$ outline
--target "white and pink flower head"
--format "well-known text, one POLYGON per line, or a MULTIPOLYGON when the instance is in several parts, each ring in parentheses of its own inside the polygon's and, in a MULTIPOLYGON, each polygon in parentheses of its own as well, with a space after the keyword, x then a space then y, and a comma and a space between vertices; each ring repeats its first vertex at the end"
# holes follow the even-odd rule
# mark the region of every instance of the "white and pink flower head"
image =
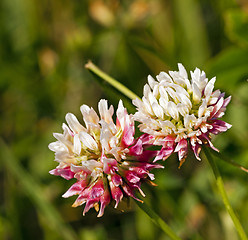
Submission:
POLYGON ((55 159, 59 164, 56 168, 50 171, 51 174, 60 176, 68 180, 74 178, 77 180, 62 197, 69 197, 73 195, 79 195, 72 207, 76 207, 85 203, 84 214, 93 206, 98 211, 99 209, 98 217, 102 216, 104 212, 104 208, 114 199, 116 208, 123 197, 131 197, 138 200, 135 195, 135 190, 139 190, 142 195, 144 195, 140 187, 142 181, 149 181, 154 179, 154 175, 150 171, 151 169, 161 167, 161 166, 150 162, 151 158, 155 155, 153 151, 144 150, 142 142, 139 138, 137 141, 134 137, 135 130, 133 117, 128 114, 120 100, 116 114, 116 123, 114 123, 112 118, 114 111, 113 105, 108 108, 107 100, 100 100, 98 107, 99 108, 100 118, 94 110, 86 105, 82 105, 80 109, 86 126, 82 126, 74 115, 69 112, 66 116, 66 120, 69 125, 63 124, 64 134, 54 133, 54 137, 58 140, 48 145, 50 149, 55 152, 55 159))
POLYGON ((133 104, 137 107, 137 111, 134 115, 135 120, 141 123, 139 126, 140 131, 145 133, 142 138, 143 143, 158 145, 162 146, 154 161, 168 158, 173 152, 177 152, 180 162, 179 168, 186 159, 189 148, 193 151, 197 159, 200 160, 199 154, 203 143, 218 151, 213 145, 210 140, 211 134, 218 134, 225 131, 231 127, 231 125, 219 119, 224 115, 226 108, 232 97, 224 98, 225 94, 217 90, 213 91, 216 78, 214 77, 209 81, 206 77, 205 72, 197 68, 192 72, 190 72, 191 80, 182 64, 178 64, 179 71, 170 71, 169 74, 162 72, 156 76, 157 80, 148 75, 148 83, 144 87, 144 95, 142 100, 138 99, 133 100, 133 104))

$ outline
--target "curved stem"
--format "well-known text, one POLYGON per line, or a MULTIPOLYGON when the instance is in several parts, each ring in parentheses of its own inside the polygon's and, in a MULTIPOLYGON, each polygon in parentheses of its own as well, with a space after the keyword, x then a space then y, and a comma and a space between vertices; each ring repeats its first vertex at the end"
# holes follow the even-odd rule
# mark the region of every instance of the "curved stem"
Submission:
POLYGON ((94 64, 90 61, 89 60, 87 64, 85 64, 85 68, 92 72, 99 77, 107 82, 119 91, 132 100, 133 99, 139 98, 138 96, 122 84, 113 78, 108 75, 100 69, 94 64))
POLYGON ((168 235, 171 239, 176 240, 181 240, 167 224, 151 209, 147 204, 143 202, 135 201, 138 206, 145 212, 156 225, 168 235))
POLYGON ((215 162, 208 151, 206 147, 204 147, 204 152, 211 166, 216 179, 216 183, 226 209, 230 216, 241 239, 243 240, 247 240, 247 237, 245 232, 239 220, 234 212, 233 208, 231 206, 229 201, 225 190, 224 187, 223 181, 218 168, 215 162))

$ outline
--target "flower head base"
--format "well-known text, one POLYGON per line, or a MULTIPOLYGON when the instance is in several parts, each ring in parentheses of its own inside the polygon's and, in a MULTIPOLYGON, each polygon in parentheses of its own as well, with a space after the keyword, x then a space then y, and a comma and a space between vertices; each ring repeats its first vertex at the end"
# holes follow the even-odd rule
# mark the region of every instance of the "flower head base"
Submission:
POLYGON ((132 116, 128 115, 127 111, 123 106, 122 101, 119 102, 118 108, 116 114, 116 125, 113 121, 112 116, 114 112, 113 106, 108 108, 106 100, 101 100, 98 105, 100 118, 94 110, 86 105, 82 105, 80 109, 85 123, 85 127, 81 125, 77 119, 73 114, 69 113, 66 116, 67 125, 63 123, 64 134, 55 133, 54 136, 58 141, 49 144, 49 149, 55 152, 55 161, 60 162, 56 168, 50 171, 51 174, 60 176, 68 180, 74 178, 77 180, 62 197, 69 197, 73 195, 79 195, 72 207, 76 207, 85 203, 84 214, 91 208, 95 207, 99 212, 98 217, 103 215, 105 206, 109 204, 114 199, 116 208, 123 197, 130 197, 137 199, 135 195, 135 190, 138 189, 143 196, 144 194, 140 188, 141 182, 148 179, 153 180, 154 178, 153 174, 148 171, 161 166, 150 162, 150 157, 155 155, 153 152, 143 149, 142 140, 134 140, 134 123, 132 116), (101 206, 99 210, 99 202, 101 206))
POLYGON ((148 143, 163 146, 161 150, 157 155, 156 160, 168 158, 173 152, 178 152, 180 163, 180 167, 185 159, 189 148, 193 151, 197 159, 200 160, 199 154, 201 149, 201 145, 205 144, 217 151, 210 140, 210 133, 217 134, 225 131, 232 126, 224 121, 219 120, 224 114, 226 107, 230 101, 231 97, 224 99, 224 93, 221 93, 219 90, 213 91, 216 78, 212 78, 209 82, 204 72, 196 68, 194 72, 191 72, 191 80, 189 80, 188 75, 182 64, 178 64, 179 71, 170 71, 169 74, 162 72, 156 77, 157 81, 148 75, 148 83, 144 87, 144 95, 142 100, 136 99, 132 103, 137 107, 137 111, 134 116, 135 120, 141 122, 139 129, 145 134, 143 143, 148 143))

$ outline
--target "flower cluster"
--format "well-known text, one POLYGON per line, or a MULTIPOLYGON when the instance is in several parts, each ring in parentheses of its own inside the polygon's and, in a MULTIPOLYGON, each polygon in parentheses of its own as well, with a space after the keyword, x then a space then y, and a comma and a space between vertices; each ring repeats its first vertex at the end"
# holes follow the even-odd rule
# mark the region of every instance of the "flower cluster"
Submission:
POLYGON ((211 142, 211 134, 218 134, 228 129, 232 126, 221 119, 232 97, 224 98, 224 93, 214 89, 215 78, 208 80, 204 72, 197 68, 190 74, 191 80, 182 64, 178 64, 180 71, 161 72, 155 79, 148 75, 148 83, 144 87, 144 96, 140 99, 133 100, 133 104, 138 108, 134 116, 128 114, 120 99, 116 114, 116 122, 113 121, 114 110, 112 105, 108 108, 107 100, 100 100, 98 107, 100 116, 91 108, 83 104, 80 109, 86 126, 81 125, 75 116, 69 112, 66 116, 67 125, 63 124, 63 134, 55 133, 54 137, 58 140, 49 145, 50 150, 55 151, 55 159, 59 164, 56 168, 49 172, 54 175, 58 175, 68 180, 73 178, 77 180, 62 197, 78 196, 73 205, 74 207, 85 204, 83 215, 93 207, 99 212, 97 216, 102 216, 105 208, 111 201, 115 201, 115 208, 124 197, 129 197, 139 200, 136 196, 136 189, 144 196, 141 186, 142 181, 152 182, 154 175, 149 171, 155 168, 159 168, 163 166, 153 163, 159 160, 168 158, 172 153, 177 152, 181 166, 185 160, 189 149, 193 151, 197 159, 200 160, 199 154, 203 144, 209 146, 218 152, 211 142), (134 136, 135 131, 134 124, 135 120, 140 123, 139 130, 144 134, 135 140, 134 136), (161 150, 155 151, 147 150, 145 146, 160 145, 161 150))
POLYGON ((157 82, 152 76, 148 76, 148 83, 144 87, 144 95, 142 99, 134 99, 133 104, 137 107, 137 111, 134 116, 136 121, 140 122, 139 128, 147 137, 143 138, 145 142, 156 145, 161 145, 162 147, 154 160, 166 159, 174 152, 178 152, 178 156, 180 161, 180 167, 187 156, 188 149, 192 150, 199 161, 200 159, 199 154, 201 150, 201 146, 205 144, 218 151, 211 142, 210 138, 210 134, 218 134, 225 131, 231 127, 231 125, 219 119, 223 116, 227 106, 232 97, 224 98, 225 94, 220 92, 219 90, 213 91, 216 78, 215 77, 208 81, 204 72, 196 68, 194 72, 190 72, 191 78, 190 81, 186 71, 182 64, 178 64, 179 71, 170 71, 169 74, 162 72, 156 76, 157 82))
POLYGON ((55 161, 60 162, 56 168, 50 171, 51 174, 60 176, 68 180, 74 178, 77 180, 62 197, 69 197, 73 195, 79 195, 72 207, 76 207, 85 203, 84 214, 91 208, 94 207, 98 210, 100 201, 99 217, 103 215, 104 209, 113 199, 116 203, 115 208, 123 197, 131 197, 137 200, 134 190, 138 189, 141 194, 145 196, 140 187, 142 181, 149 181, 154 180, 154 176, 149 170, 163 166, 150 162, 155 153, 148 150, 144 150, 141 139, 134 139, 134 134, 135 130, 132 116, 128 115, 127 111, 123 106, 122 101, 119 102, 118 108, 116 114, 116 125, 113 121, 112 116, 114 112, 113 106, 108 108, 106 100, 100 100, 99 107, 100 119, 94 110, 86 105, 82 105, 80 109, 85 123, 85 127, 81 125, 77 119, 73 114, 69 113, 66 116, 67 125, 63 123, 64 134, 55 133, 54 136, 57 140, 49 145, 50 150, 55 151, 55 161))

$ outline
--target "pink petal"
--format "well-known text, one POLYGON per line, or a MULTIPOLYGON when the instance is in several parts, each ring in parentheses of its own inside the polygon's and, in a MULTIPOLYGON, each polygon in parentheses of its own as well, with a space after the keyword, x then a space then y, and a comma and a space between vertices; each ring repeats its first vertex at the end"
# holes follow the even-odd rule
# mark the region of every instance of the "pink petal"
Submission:
POLYGON ((207 134, 202 134, 202 135, 198 137, 202 140, 204 140, 202 141, 206 144, 205 142, 207 142, 207 146, 208 145, 214 150, 218 152, 220 151, 216 148, 214 146, 210 140, 207 134))
POLYGON ((107 174, 114 174, 117 170, 118 172, 117 161, 115 159, 103 157, 102 156, 101 160, 103 163, 103 171, 107 174))
POLYGON ((174 151, 174 147, 170 146, 168 147, 162 147, 160 151, 158 153, 155 159, 154 160, 155 163, 157 160, 162 160, 160 159, 166 160, 174 151))
POLYGON ((224 99, 225 98, 221 97, 214 106, 214 108, 210 115, 210 118, 215 118, 215 114, 216 116, 217 114, 222 107, 224 103, 224 99))
POLYGON ((126 184, 122 186, 123 191, 130 197, 131 197, 138 201, 142 201, 136 197, 135 198, 134 191, 133 187, 129 186, 126 184))
POLYGON ((97 217, 101 217, 104 213, 104 210, 106 206, 110 203, 111 197, 109 191, 106 189, 104 193, 100 198, 101 207, 100 208, 99 215, 98 213, 97 217))
POLYGON ((123 194, 120 188, 115 186, 111 181, 110 183, 111 195, 114 200, 116 201, 115 208, 117 207, 119 203, 122 199, 123 198, 123 194))
POLYGON ((197 143, 196 142, 193 146, 191 143, 191 148, 193 151, 195 156, 198 160, 202 160, 201 159, 199 156, 201 149, 201 145, 197 143))
POLYGON ((133 126, 129 126, 125 128, 128 128, 124 130, 122 140, 122 144, 124 144, 124 146, 131 146, 129 145, 133 144, 134 140, 134 128, 133 126))
POLYGON ((135 173, 131 171, 127 171, 125 175, 126 178, 130 183, 134 184, 140 181, 140 179, 135 173))
POLYGON ((155 137, 151 135, 145 133, 145 134, 142 135, 138 138, 142 141, 143 145, 149 145, 153 144, 153 143, 155 139, 155 137))
POLYGON ((83 213, 83 217, 85 214, 86 213, 93 207, 94 207, 94 206, 99 200, 99 198, 95 199, 93 199, 87 200, 83 213))
POLYGON ((102 179, 101 179, 97 181, 91 189, 89 196, 90 199, 93 199, 98 198, 104 194, 104 185, 102 179))
POLYGON ((73 204, 72 207, 76 207, 81 205, 85 203, 87 201, 89 193, 89 188, 85 188, 87 189, 83 190, 73 204))
POLYGON ((186 139, 181 139, 183 140, 180 140, 175 149, 175 152, 178 152, 179 161, 180 161, 186 157, 188 152, 188 143, 186 139))
POLYGON ((141 155, 137 157, 140 163, 141 161, 141 163, 151 161, 152 158, 156 156, 158 151, 148 150, 144 150, 142 154, 141 155))
POLYGON ((69 180, 73 178, 75 173, 70 170, 70 167, 65 167, 67 168, 56 168, 48 172, 51 174, 56 176, 60 176, 66 179, 67 180, 69 180))
POLYGON ((143 145, 141 140, 139 138, 138 141, 133 146, 129 148, 129 154, 134 156, 141 155, 143 152, 143 145))
POLYGON ((222 107, 226 107, 230 102, 231 100, 231 96, 230 96, 225 99, 222 107))
POLYGON ((222 132, 224 132, 231 128, 232 126, 232 125, 220 120, 214 120, 212 124, 213 128, 208 131, 216 135, 222 132))
POLYGON ((86 185, 85 181, 78 181, 69 188, 66 193, 63 194, 62 197, 67 198, 71 196, 80 194, 80 192, 82 192, 86 186, 86 185))
POLYGON ((122 184, 122 179, 120 175, 116 174, 111 176, 111 180, 116 187, 122 184))

